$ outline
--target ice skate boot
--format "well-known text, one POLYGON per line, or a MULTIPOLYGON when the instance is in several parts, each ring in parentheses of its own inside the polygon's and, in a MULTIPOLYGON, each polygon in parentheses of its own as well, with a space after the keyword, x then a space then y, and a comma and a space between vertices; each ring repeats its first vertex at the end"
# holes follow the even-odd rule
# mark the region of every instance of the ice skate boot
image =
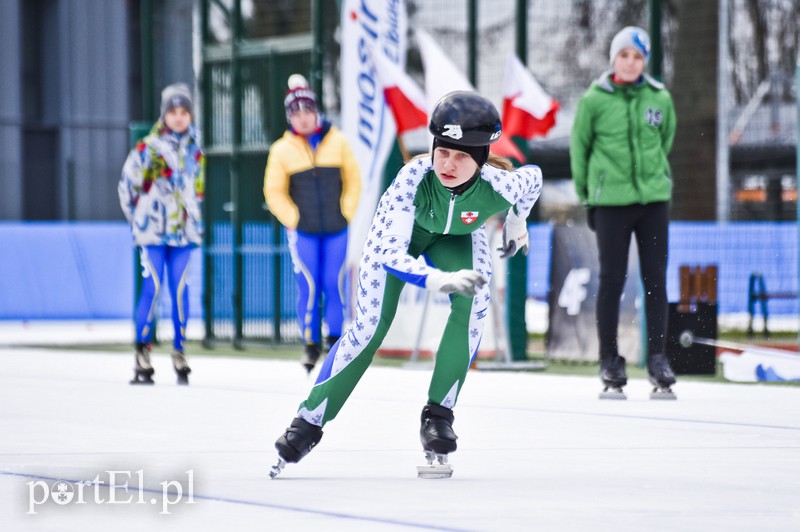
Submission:
POLYGON ((301 363, 305 368, 309 374, 311 373, 320 357, 320 349, 319 344, 315 343, 311 343, 305 345, 304 353, 301 358, 301 363))
POLYGON ((177 384, 182 385, 189 385, 188 376, 191 371, 191 369, 188 364, 185 354, 180 351, 176 350, 172 352, 171 356, 174 368, 177 375, 177 384))
POLYGON ((418 478, 432 479, 445 478, 451 478, 454 469, 448 462, 448 454, 457 450, 457 437, 452 428, 454 417, 452 410, 429 402, 422 410, 421 419, 420 438, 428 465, 417 467, 418 473, 418 478))
POLYGON ((154 373, 154 369, 151 363, 150 354, 151 349, 149 343, 136 342, 135 357, 134 376, 130 383, 131 384, 146 384, 150 385, 154 384, 152 377, 154 373))
POLYGON ((622 388, 627 384, 627 376, 625 370, 625 359, 616 354, 613 358, 602 358, 600 364, 600 370, 599 374, 604 386, 603 390, 599 395, 599 399, 625 400, 627 397, 622 388))
POLYGON ((340 340, 340 336, 332 336, 330 335, 326 337, 326 341, 328 353, 332 349, 336 342, 340 340))
POLYGON ((665 354, 657 354, 650 357, 648 361, 648 372, 649 380, 654 387, 650 395, 650 399, 663 400, 673 400, 677 399, 676 395, 671 391, 671 386, 676 383, 676 377, 665 354))
POLYGON ((275 443, 275 447, 278 452, 278 460, 277 464, 271 467, 269 474, 270 478, 274 479, 285 467, 287 463, 297 463, 315 447, 321 439, 323 432, 321 427, 308 422, 301 418, 297 417, 292 420, 290 427, 287 428, 285 432, 275 443))

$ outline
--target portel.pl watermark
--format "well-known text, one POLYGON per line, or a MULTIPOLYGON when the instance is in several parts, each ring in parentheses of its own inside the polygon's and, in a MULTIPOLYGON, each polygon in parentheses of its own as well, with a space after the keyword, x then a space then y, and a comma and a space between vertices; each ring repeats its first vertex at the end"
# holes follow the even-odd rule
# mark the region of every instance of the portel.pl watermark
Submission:
POLYGON ((179 504, 194 504, 194 473, 192 469, 185 471, 186 478, 181 480, 166 480, 159 483, 160 489, 145 488, 144 470, 140 469, 135 471, 108 470, 98 474, 91 481, 43 480, 35 480, 27 482, 28 490, 28 510, 25 514, 37 514, 37 507, 50 502, 60 506, 91 504, 138 504, 160 507, 159 514, 170 514, 170 507, 179 504))

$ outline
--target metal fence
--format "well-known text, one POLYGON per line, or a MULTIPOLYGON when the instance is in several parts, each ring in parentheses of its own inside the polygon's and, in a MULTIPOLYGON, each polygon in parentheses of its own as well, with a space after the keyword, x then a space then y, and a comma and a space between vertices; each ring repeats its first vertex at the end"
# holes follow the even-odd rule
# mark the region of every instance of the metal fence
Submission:
MULTIPOLYGON (((516 50, 546 91, 562 104, 555 127, 546 138, 530 142, 530 161, 542 165, 547 182, 569 181, 568 142, 576 101, 591 82, 609 67, 608 49, 611 38, 622 26, 637 25, 648 29, 654 42, 650 71, 666 83, 677 105, 679 127, 671 160, 676 180, 672 219, 692 221, 735 220, 795 220, 797 192, 795 169, 797 92, 793 72, 798 50, 800 3, 792 0, 723 0, 704 2, 682 0, 407 0, 410 34, 407 71, 421 82, 424 76, 414 30, 425 29, 472 80, 478 90, 500 105, 505 57, 516 50)), ((208 0, 201 2, 203 45, 202 74, 203 126, 208 165, 206 216, 209 228, 205 250, 205 314, 208 339, 299 341, 299 330, 294 320, 294 286, 284 233, 263 204, 262 179, 269 146, 285 129, 282 102, 285 80, 293 71, 308 74, 328 116, 336 123, 342 95, 339 88, 338 2, 315 0, 284 2, 261 0, 223 2, 208 0)))

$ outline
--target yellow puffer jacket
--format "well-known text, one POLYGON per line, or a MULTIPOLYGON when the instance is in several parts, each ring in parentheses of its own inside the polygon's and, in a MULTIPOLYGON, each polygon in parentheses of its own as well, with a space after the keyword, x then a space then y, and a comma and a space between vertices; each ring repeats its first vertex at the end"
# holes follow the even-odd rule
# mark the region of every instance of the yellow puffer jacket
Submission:
POLYGON ((336 128, 325 122, 321 131, 311 136, 311 145, 306 138, 289 131, 271 146, 265 172, 264 185, 264 196, 270 210, 286 228, 314 234, 330 234, 339 232, 346 227, 355 214, 361 192, 361 179, 358 165, 345 136, 336 128), (316 143, 316 149, 311 148, 316 143))

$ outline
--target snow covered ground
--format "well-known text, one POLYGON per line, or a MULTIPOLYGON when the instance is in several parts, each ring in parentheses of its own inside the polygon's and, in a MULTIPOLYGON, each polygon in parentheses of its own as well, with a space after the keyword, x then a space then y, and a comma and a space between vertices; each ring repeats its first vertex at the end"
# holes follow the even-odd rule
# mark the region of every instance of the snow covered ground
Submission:
POLYGON ((156 386, 130 386, 131 354, 9 347, 0 350, 0 530, 346 530, 350 531, 439 530, 509 531, 514 530, 604 531, 677 530, 800 530, 800 387, 681 382, 675 387, 679 401, 650 401, 646 381, 632 380, 627 401, 600 401, 598 379, 537 373, 471 372, 455 414, 460 449, 450 457, 456 473, 448 480, 417 480, 415 467, 424 463, 418 437, 419 412, 425 400, 430 371, 371 367, 338 418, 326 426, 321 444, 299 464, 291 465, 273 481, 266 475, 275 458, 273 446, 312 384, 297 362, 232 358, 194 357, 190 387, 177 387, 167 354, 154 356, 156 386))

